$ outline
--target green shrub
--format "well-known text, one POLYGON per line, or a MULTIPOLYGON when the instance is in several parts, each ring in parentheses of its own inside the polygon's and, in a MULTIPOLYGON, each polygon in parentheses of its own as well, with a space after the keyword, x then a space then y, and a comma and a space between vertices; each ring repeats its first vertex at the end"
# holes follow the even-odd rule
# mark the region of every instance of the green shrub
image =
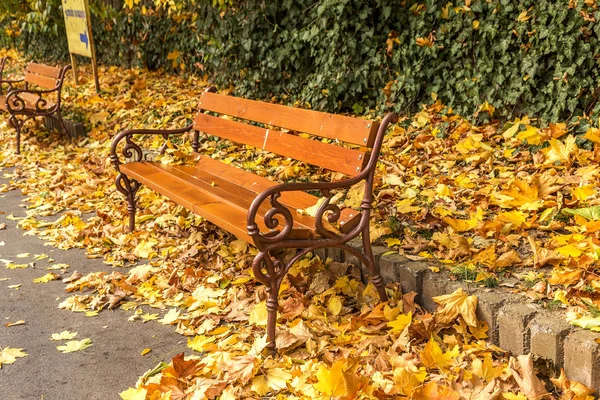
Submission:
MULTIPOLYGON (((234 86, 236 95, 266 99, 276 97, 287 103, 308 102, 313 108, 331 111, 376 109, 380 112, 390 108, 400 112, 412 112, 422 103, 436 97, 463 115, 475 114, 485 101, 494 106, 498 117, 510 118, 525 114, 547 120, 564 120, 576 115, 589 115, 600 111, 597 99, 600 89, 600 47, 598 42, 600 13, 594 1, 572 0, 567 3, 548 0, 459 0, 455 2, 376 0, 293 0, 262 2, 244 1, 177 0, 170 9, 156 6, 159 2, 143 0, 133 7, 116 10, 104 1, 92 0, 94 37, 100 61, 105 64, 136 65, 203 74, 222 87, 234 86)), ((23 15, 3 13, 2 23, 6 28, 12 19, 24 18, 23 30, 17 41, 6 34, 0 37, 0 45, 15 43, 34 57, 68 59, 59 0, 30 0, 38 6, 23 15), (33 13, 46 14, 44 18, 29 17, 33 13)))

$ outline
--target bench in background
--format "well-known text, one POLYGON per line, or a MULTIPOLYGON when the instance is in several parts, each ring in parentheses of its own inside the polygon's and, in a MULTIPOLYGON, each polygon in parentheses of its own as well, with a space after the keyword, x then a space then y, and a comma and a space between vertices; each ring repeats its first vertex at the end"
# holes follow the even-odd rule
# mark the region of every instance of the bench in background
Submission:
MULTIPOLYGON (((13 80, 1 80, 0 83, 8 83, 8 90, 5 95, 0 94, 0 109, 9 113, 9 123, 16 129, 16 152, 20 154, 20 137, 23 124, 27 119, 41 116, 53 118, 58 122, 64 133, 69 135, 61 114, 61 93, 66 73, 71 67, 68 65, 61 68, 30 62, 27 66, 23 79, 13 80), (25 88, 18 88, 14 85, 21 82, 25 83, 25 88)), ((5 58, 2 62, 2 69, 4 66, 5 58)))

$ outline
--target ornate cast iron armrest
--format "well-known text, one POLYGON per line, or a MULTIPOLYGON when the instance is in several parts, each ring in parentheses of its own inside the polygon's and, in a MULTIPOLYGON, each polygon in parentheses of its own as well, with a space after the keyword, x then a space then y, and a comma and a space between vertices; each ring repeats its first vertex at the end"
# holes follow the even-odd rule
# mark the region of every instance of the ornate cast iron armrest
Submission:
POLYGON ((315 227, 318 233, 325 238, 333 239, 339 238, 339 234, 326 229, 323 225, 323 217, 328 211, 327 220, 331 223, 338 221, 341 214, 339 207, 330 203, 333 196, 332 189, 347 189, 361 181, 366 180, 365 191, 361 206, 363 211, 360 224, 344 235, 350 238, 357 235, 365 222, 364 220, 369 218, 369 211, 371 207, 374 174, 384 136, 390 123, 398 122, 398 116, 394 113, 388 113, 383 119, 377 132, 369 161, 362 171, 357 175, 348 179, 336 182, 292 183, 274 186, 260 193, 253 201, 248 212, 247 221, 248 234, 252 237, 259 248, 284 241, 288 236, 293 226, 293 213, 278 201, 282 192, 318 190, 325 197, 325 201, 320 205, 315 216, 315 227), (280 224, 282 218, 284 225, 279 233, 269 236, 260 233, 256 219, 259 208, 268 198, 272 208, 264 215, 264 223, 267 228, 274 229, 280 224))
POLYGON ((326 238, 335 238, 338 234, 327 229, 323 225, 323 218, 326 212, 330 212, 326 219, 331 223, 335 223, 340 218, 341 212, 338 206, 330 203, 333 196, 332 189, 347 189, 364 179, 368 179, 369 171, 366 170, 358 175, 349 179, 335 182, 325 182, 305 183, 305 182, 282 184, 272 187, 262 192, 255 198, 248 211, 247 221, 248 233, 254 239, 256 244, 261 243, 275 243, 283 241, 289 234, 293 226, 293 213, 285 206, 277 200, 283 192, 304 191, 318 191, 325 197, 325 201, 319 206, 315 216, 315 225, 317 232, 326 238), (273 229, 278 227, 282 218, 284 224, 282 230, 274 236, 266 236, 260 233, 256 220, 258 211, 261 206, 268 199, 272 208, 264 215, 264 223, 268 228, 273 229))
POLYGON ((35 104, 34 113, 46 113, 53 110, 47 107, 48 102, 42 95, 55 92, 57 89, 44 90, 24 89, 13 89, 8 92, 5 100, 6 102, 7 111, 12 114, 24 113, 26 107, 26 103, 20 96, 21 93, 31 93, 39 96, 35 104))
MULTIPOLYGON (((111 147, 111 153, 110 157, 112 162, 116 169, 120 172, 119 165, 121 164, 117 150, 119 143, 123 140, 125 140, 125 145, 121 153, 125 159, 133 159, 133 161, 140 161, 144 158, 144 153, 141 147, 137 144, 133 142, 133 135, 140 134, 161 135, 166 140, 168 140, 169 135, 186 133, 193 128, 193 123, 183 128, 177 129, 158 130, 160 129, 137 129, 122 131, 114 137, 111 147)), ((165 152, 166 147, 163 145, 160 150, 161 155, 165 152)))

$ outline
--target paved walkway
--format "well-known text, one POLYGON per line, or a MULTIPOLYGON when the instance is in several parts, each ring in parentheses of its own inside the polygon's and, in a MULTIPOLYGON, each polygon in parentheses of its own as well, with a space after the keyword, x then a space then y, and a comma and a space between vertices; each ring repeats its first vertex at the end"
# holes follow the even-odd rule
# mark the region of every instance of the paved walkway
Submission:
MULTIPOLYGON (((0 370, 0 392, 3 400, 72 400, 119 399, 119 393, 134 385, 138 377, 161 361, 169 361, 174 355, 186 350, 186 339, 175 332, 173 327, 162 325, 154 321, 146 323, 128 321, 131 311, 118 310, 101 312, 95 317, 87 317, 83 314, 57 309, 58 304, 71 294, 65 293, 65 284, 59 280, 46 283, 33 284, 33 280, 47 274, 48 259, 43 259, 24 269, 6 269, 0 261, 0 347, 23 348, 28 356, 16 360, 14 364, 2 366, 0 370), (93 345, 86 350, 67 354, 60 353, 55 347, 61 343, 50 340, 51 335, 65 330, 78 332, 77 339, 91 338, 93 345), (5 324, 24 319, 25 325, 6 327, 5 324), (151 352, 144 356, 140 354, 144 348, 152 348, 151 352), (7 286, 21 284, 19 291, 7 286)), ((7 215, 24 216, 23 197, 17 190, 0 194, 0 224, 5 223, 7 228, 0 231, 0 259, 12 260, 17 263, 31 263, 35 254, 47 254, 57 262, 70 264, 66 277, 76 270, 83 273, 111 270, 101 259, 87 259, 81 249, 64 251, 45 245, 38 237, 24 235, 25 231, 16 228, 16 221, 7 219, 7 215), (31 253, 28 258, 16 258, 20 253, 31 253)), ((0 185, 8 182, 0 177, 0 185)))

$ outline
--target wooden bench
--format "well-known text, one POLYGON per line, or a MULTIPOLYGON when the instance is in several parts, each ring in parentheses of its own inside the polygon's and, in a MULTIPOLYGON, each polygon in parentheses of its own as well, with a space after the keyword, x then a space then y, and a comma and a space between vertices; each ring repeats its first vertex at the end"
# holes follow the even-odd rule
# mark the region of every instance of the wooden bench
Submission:
POLYGON ((127 198, 130 230, 135 228, 136 194, 142 183, 211 222, 256 246, 259 251, 252 263, 255 278, 267 286, 268 298, 266 303, 268 312, 267 333, 269 350, 274 351, 279 288, 285 275, 294 262, 306 254, 320 248, 335 247, 353 253, 370 269, 371 278, 383 302, 387 299, 382 278, 374 261, 370 243, 369 222, 371 212, 374 174, 383 138, 389 123, 397 121, 397 115, 389 113, 381 123, 366 120, 261 102, 217 94, 213 90, 203 93, 200 99, 200 109, 189 126, 176 130, 130 130, 119 133, 112 142, 111 160, 118 172, 116 187, 127 198), (193 131, 192 149, 197 153, 199 148, 199 132, 294 159, 329 170, 343 173, 349 177, 339 181, 310 183, 299 182, 280 184, 202 154, 195 166, 167 165, 147 160, 146 153, 134 140, 142 135, 162 135, 166 141, 170 135, 193 131), (330 203, 335 191, 346 189, 365 180, 364 197, 359 211, 330 203), (319 198, 306 191, 319 192, 324 198, 314 217, 297 211, 316 205, 319 198), (349 246, 347 242, 362 234, 364 254, 349 246), (277 258, 280 249, 296 249, 295 255, 285 260, 277 258), (299 136, 297 132, 330 139, 330 143, 299 136), (228 120, 205 112, 229 116, 228 120), (339 146, 343 142, 353 146, 339 146))
POLYGON ((30 62, 26 68, 23 79, 11 80, 1 79, 0 82, 9 85, 6 95, 2 95, 0 90, 0 110, 10 113, 9 122, 16 130, 16 152, 20 154, 20 137, 23 124, 27 119, 39 116, 45 116, 55 119, 61 127, 64 133, 68 135, 67 129, 61 115, 61 91, 67 70, 72 68, 68 65, 61 68, 30 62), (24 88, 18 88, 14 85, 21 82, 25 83, 24 88), (17 117, 22 115, 24 118, 17 117))

